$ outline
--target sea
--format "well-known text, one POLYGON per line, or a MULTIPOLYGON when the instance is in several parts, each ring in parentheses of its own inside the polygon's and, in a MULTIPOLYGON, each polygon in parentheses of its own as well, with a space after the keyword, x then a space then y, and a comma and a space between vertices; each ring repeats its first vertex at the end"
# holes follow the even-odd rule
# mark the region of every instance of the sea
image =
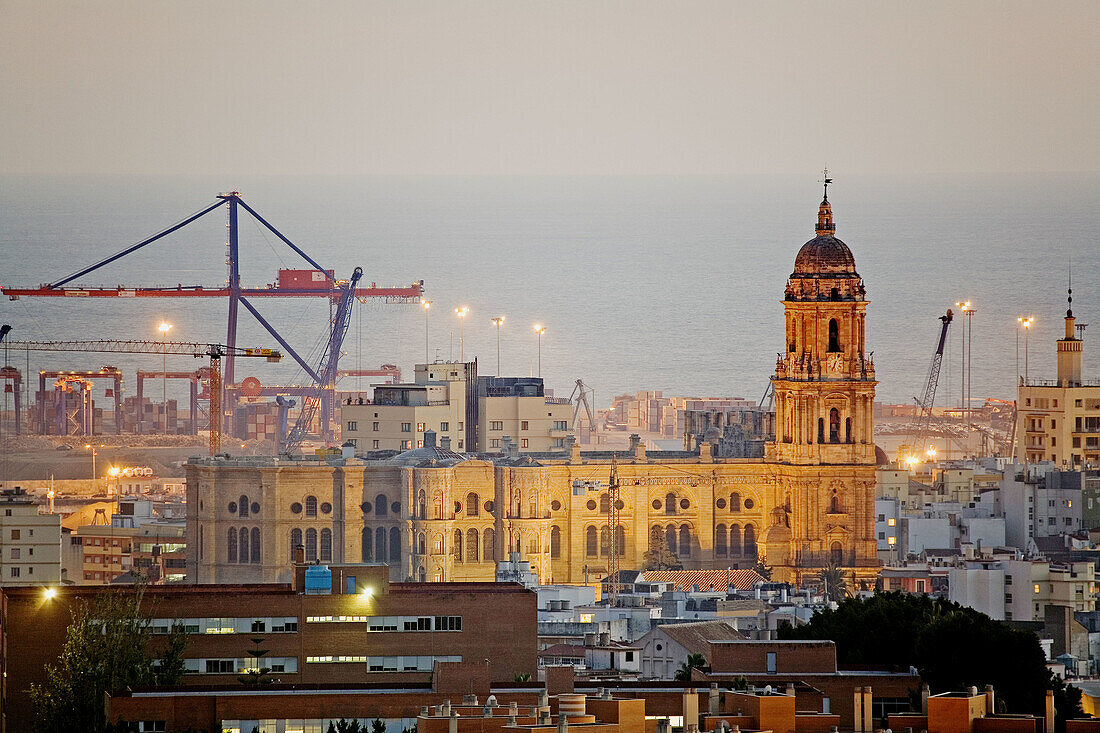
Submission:
MULTIPOLYGON (((179 221, 232 189, 312 258, 344 279, 361 266, 364 283, 405 284, 422 280, 432 308, 370 300, 356 305, 340 362, 345 369, 396 363, 410 379, 416 362, 477 357, 481 374, 497 373, 497 330, 489 320, 501 315, 499 372, 509 375, 539 374, 539 346, 534 324, 542 324, 541 374, 556 396, 569 397, 578 379, 593 390, 596 405, 607 406, 614 394, 644 390, 699 397, 762 398, 784 341, 782 295, 800 245, 812 238, 822 191, 817 175, 709 177, 512 177, 0 176, 0 285, 31 287, 61 279, 179 221), (455 307, 470 308, 460 332, 455 307)), ((909 403, 923 392, 944 311, 968 299, 976 310, 968 326, 959 318, 952 325, 936 404, 960 404, 963 328, 970 331, 972 398, 1012 398, 1018 374, 1052 379, 1070 277, 1077 321, 1097 324, 1085 334, 1085 377, 1100 377, 1100 348, 1090 344, 1100 332, 1100 175, 846 176, 838 170, 829 192, 839 236, 852 251, 868 293, 867 342, 876 362, 880 402, 909 403), (1024 336, 1016 319, 1026 314, 1036 320, 1024 336)), ((12 340, 157 339, 160 321, 172 323, 171 340, 225 343, 228 303, 219 299, 146 299, 6 298, 0 301, 0 322, 12 325, 12 340)), ((226 279, 226 213, 220 208, 168 237, 75 281, 83 286, 222 285, 226 279)), ((330 319, 325 299, 264 299, 254 303, 290 344, 312 364, 320 360, 330 319)), ((273 284, 278 269, 310 266, 242 210, 240 268, 244 286, 273 284)), ((27 352, 0 348, 0 359, 23 370, 121 367, 132 395, 135 369, 160 369, 160 356, 27 352)), ((267 385, 305 383, 299 365, 287 358, 280 364, 240 359, 236 378, 254 375, 267 385)), ((238 345, 276 348, 275 340, 241 309, 238 345)), ((168 369, 195 369, 195 358, 169 357, 168 369)), ((372 379, 347 378, 340 388, 367 390, 372 379)), ((169 386, 169 397, 186 398, 183 384, 169 386)))

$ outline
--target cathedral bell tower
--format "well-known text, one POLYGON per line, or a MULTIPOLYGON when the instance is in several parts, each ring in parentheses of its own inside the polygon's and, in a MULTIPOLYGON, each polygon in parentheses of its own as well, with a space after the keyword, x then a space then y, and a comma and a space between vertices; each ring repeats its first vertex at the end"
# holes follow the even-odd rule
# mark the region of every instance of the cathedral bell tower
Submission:
POLYGON ((865 316, 867 303, 864 284, 855 267, 854 257, 846 244, 836 237, 832 209, 828 199, 826 178, 824 196, 819 208, 815 237, 801 247, 787 283, 784 300, 786 327, 785 351, 778 355, 773 382, 776 404, 776 440, 771 458, 779 463, 799 465, 875 465, 876 457, 873 435, 873 407, 876 382, 873 362, 865 352, 865 316))

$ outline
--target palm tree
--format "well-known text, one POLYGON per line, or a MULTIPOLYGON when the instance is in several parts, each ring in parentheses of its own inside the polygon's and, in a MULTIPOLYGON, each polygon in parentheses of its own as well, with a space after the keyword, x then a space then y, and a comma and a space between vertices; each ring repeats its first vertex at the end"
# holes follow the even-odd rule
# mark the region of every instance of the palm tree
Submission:
POLYGON ((835 563, 830 563, 828 567, 824 568, 819 572, 818 577, 824 585, 825 593, 825 597, 830 601, 840 602, 846 598, 848 594, 848 587, 842 571, 835 563))
POLYGON ((692 669, 702 669, 706 667, 707 663, 703 655, 696 653, 689 655, 686 661, 676 673, 674 679, 678 681, 691 681, 692 669))

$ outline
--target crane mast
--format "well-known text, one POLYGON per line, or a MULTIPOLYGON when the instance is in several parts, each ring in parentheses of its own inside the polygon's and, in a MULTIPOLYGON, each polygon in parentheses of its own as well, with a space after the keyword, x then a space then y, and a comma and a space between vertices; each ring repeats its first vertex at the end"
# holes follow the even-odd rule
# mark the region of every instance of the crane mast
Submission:
POLYGON ((942 324, 941 330, 937 346, 932 358, 923 399, 919 402, 920 411, 916 428, 910 448, 910 458, 915 458, 919 460, 921 455, 927 450, 926 444, 930 428, 932 409, 937 389, 948 329, 954 314, 949 308, 945 315, 940 317, 942 324))

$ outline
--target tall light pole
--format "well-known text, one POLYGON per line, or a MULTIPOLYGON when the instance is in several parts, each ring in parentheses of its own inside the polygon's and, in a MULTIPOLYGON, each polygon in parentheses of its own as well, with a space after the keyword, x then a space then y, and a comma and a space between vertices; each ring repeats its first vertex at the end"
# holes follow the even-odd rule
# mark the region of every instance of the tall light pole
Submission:
MULTIPOLYGON (((1022 316, 1017 319, 1019 324, 1023 326, 1025 335, 1025 355, 1024 378, 1024 383, 1026 386, 1029 377, 1028 370, 1029 358, 1028 360, 1029 350, 1029 331, 1034 322, 1034 317, 1030 316, 1024 317, 1022 316)), ((1017 336, 1017 362, 1018 360, 1018 334, 1017 336)))
POLYGON ((546 328, 540 324, 534 324, 534 330, 538 337, 538 376, 541 380, 541 339, 546 330, 546 328))
POLYGON ((460 362, 464 362, 464 353, 463 326, 464 320, 469 312, 469 308, 465 306, 460 307, 455 309, 455 313, 459 319, 460 327, 460 362))
MULTIPOLYGON (((167 435, 168 431, 168 417, 166 395, 167 372, 166 371, 166 351, 162 351, 162 400, 164 415, 164 434, 167 435)), ((169 331, 173 328, 172 324, 162 321, 158 327, 158 331, 160 331, 162 336, 162 343, 166 343, 167 335, 169 331)))
POLYGON ((429 351, 429 336, 428 317, 433 301, 421 299, 421 304, 424 310, 425 320, 425 364, 430 364, 429 351))
POLYGON ((963 410, 966 417, 966 450, 970 450, 971 421, 970 404, 972 396, 971 370, 972 366, 971 352, 972 344, 972 316, 976 311, 969 300, 964 302, 957 302, 956 306, 967 316, 967 327, 965 333, 965 347, 963 356, 964 364, 964 375, 965 386, 963 392, 963 410))
POLYGON ((491 323, 496 326, 497 332, 497 377, 501 376, 500 359, 500 330, 502 325, 505 320, 505 316, 499 316, 491 319, 491 323))
POLYGON ((85 449, 91 449, 92 467, 92 474, 93 482, 96 478, 96 461, 97 451, 94 445, 89 444, 85 444, 85 449))

